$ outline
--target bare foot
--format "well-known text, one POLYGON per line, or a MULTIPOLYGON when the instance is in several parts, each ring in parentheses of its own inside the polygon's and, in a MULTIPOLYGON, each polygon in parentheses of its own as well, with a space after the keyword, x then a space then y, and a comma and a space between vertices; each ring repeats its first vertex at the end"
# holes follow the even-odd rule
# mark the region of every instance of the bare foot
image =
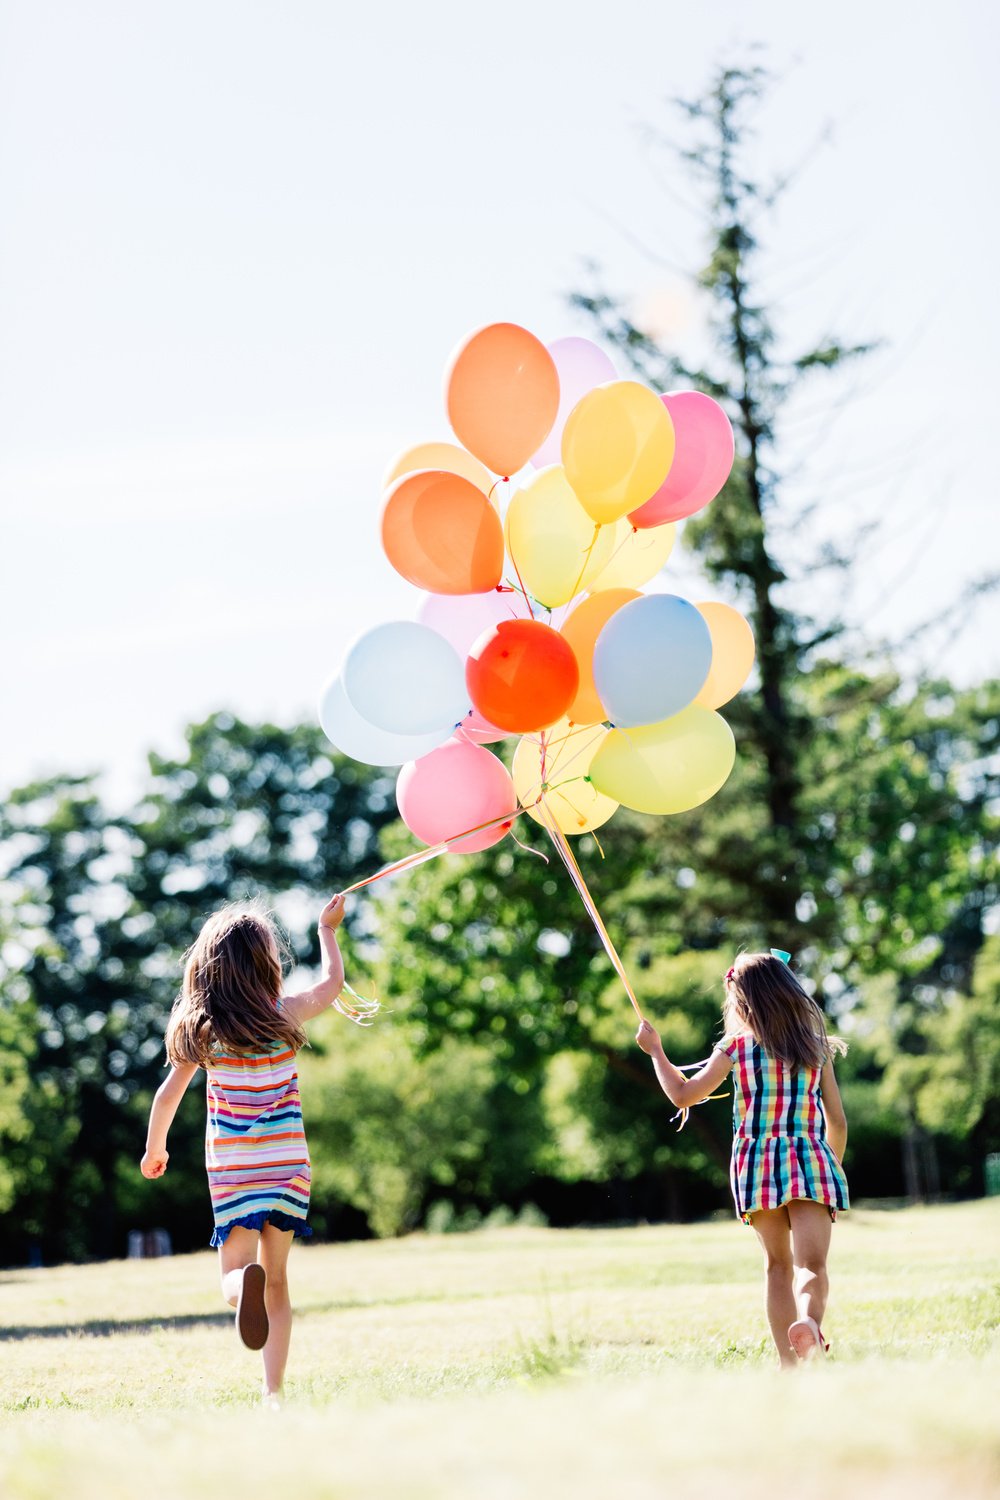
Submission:
POLYGON ((807 1361, 819 1354, 824 1354, 830 1349, 813 1317, 795 1321, 788 1329, 789 1345, 801 1361, 807 1361))

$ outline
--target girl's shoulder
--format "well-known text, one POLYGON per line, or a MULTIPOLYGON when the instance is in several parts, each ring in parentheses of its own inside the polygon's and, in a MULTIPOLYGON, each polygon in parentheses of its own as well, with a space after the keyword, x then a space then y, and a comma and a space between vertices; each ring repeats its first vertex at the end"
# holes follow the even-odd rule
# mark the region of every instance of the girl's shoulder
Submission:
POLYGON ((736 1032, 723 1036, 715 1045, 714 1051, 721 1051, 732 1059, 748 1048, 756 1045, 756 1039, 751 1032, 747 1031, 736 1032))

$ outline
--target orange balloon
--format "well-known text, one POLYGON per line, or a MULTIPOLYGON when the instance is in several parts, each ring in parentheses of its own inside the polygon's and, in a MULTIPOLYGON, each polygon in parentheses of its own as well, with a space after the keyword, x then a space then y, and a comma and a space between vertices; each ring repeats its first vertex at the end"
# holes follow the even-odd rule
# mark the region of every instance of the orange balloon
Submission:
POLYGON ((436 469, 459 474, 466 478, 491 499, 496 482, 491 474, 478 460, 453 443, 442 441, 431 441, 416 445, 400 453, 390 465, 382 479, 382 490, 387 490, 391 484, 403 474, 426 469, 436 469))
POLYGON ((487 592, 500 582, 504 558, 503 529, 496 510, 474 484, 462 476, 439 470, 425 470, 402 475, 387 492, 381 519, 382 542, 388 560, 403 577, 420 588, 439 594, 456 595, 487 592))
POLYGON ((466 667, 466 685, 474 707, 494 725, 512 732, 525 733, 545 728, 564 716, 578 689, 579 673, 576 658, 567 641, 557 631, 539 621, 516 619, 503 621, 483 633, 471 648, 466 667))
POLYGON ((527 462, 548 436, 558 413, 560 389, 557 368, 546 346, 526 329, 511 323, 497 323, 481 328, 464 340, 453 353, 445 375, 445 399, 449 422, 463 446, 495 473, 508 478, 527 462))
POLYGON ((597 693, 592 670, 594 648, 598 635, 612 615, 625 604, 642 596, 638 590, 627 588, 613 588, 597 591, 583 600, 570 614, 564 622, 560 632, 572 648, 577 660, 580 681, 578 691, 568 711, 567 717, 573 724, 584 725, 596 724, 606 720, 607 712, 597 693))

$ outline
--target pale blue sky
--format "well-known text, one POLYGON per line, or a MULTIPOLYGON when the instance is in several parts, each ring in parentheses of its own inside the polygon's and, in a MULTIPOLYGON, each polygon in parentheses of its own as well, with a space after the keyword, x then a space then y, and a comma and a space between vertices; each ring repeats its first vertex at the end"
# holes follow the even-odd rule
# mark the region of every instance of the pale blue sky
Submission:
MULTIPOLYGON (((866 517, 886 511, 887 528, 852 580, 854 616, 895 635, 953 598, 967 577, 1000 563, 993 447, 997 313, 995 294, 995 6, 970 0, 945 10, 895 0, 837 5, 512 0, 501 8, 437 2, 350 7, 310 0, 87 1, 0 4, 0 475, 5 532, 0 563, 3 630, 4 784, 44 770, 108 767, 113 786, 131 782, 147 747, 174 749, 183 723, 225 704, 250 717, 306 715, 356 629, 415 610, 415 593, 387 567, 378 544, 379 476, 401 446, 446 434, 440 375, 454 342, 480 323, 511 318, 546 338, 588 330, 563 305, 587 256, 682 350, 698 347, 702 315, 677 273, 697 263, 702 242, 682 175, 641 148, 641 122, 675 129, 664 100, 701 90, 716 59, 758 40, 783 80, 766 108, 754 160, 767 172, 795 163, 829 123, 832 142, 815 154, 773 223, 765 284, 790 348, 835 330, 848 338, 886 337, 892 347, 866 372, 853 405, 824 436, 833 388, 819 383, 790 436, 789 455, 808 460, 799 493, 824 500, 807 536, 787 540, 792 551, 817 537, 847 537, 866 517)), ((942 664, 966 681, 996 670, 997 607, 990 604, 950 646, 942 664)), ((678 591, 704 596, 688 566, 670 567, 678 591)))

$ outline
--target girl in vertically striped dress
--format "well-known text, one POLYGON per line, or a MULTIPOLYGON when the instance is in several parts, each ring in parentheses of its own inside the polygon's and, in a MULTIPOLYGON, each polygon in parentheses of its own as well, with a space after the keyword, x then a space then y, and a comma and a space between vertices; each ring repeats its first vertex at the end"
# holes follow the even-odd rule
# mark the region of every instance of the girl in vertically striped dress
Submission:
POLYGON ((236 1329, 246 1347, 263 1350, 264 1398, 273 1403, 280 1398, 292 1326, 285 1266, 293 1238, 309 1236, 310 1159, 303 1126, 295 1055, 305 1042, 304 1023, 336 1003, 358 1020, 357 1012, 339 1004, 345 973, 335 933, 343 917, 344 898, 336 895, 322 911, 318 925, 325 970, 316 986, 303 993, 283 998, 281 948, 268 913, 255 904, 228 905, 208 920, 187 956, 182 988, 167 1024, 166 1043, 171 1070, 154 1098, 141 1170, 147 1178, 161 1178, 167 1167, 166 1137, 183 1093, 200 1066, 207 1074, 206 1161, 215 1225, 210 1244, 219 1248, 223 1296, 236 1310, 236 1329))
POLYGON ((848 1129, 833 1068, 833 1054, 846 1050, 842 1040, 828 1036, 822 1011, 793 976, 786 953, 773 952, 741 955, 725 975, 724 1036, 707 1062, 688 1079, 666 1057, 657 1031, 644 1020, 637 1035, 638 1045, 652 1057, 660 1085, 677 1108, 686 1109, 711 1095, 731 1070, 734 1074, 731 1184, 738 1216, 755 1230, 765 1256, 765 1297, 768 1320, 782 1368, 829 1349, 820 1328, 828 1296, 827 1257, 835 1212, 848 1207, 848 1188, 841 1164, 848 1129))

